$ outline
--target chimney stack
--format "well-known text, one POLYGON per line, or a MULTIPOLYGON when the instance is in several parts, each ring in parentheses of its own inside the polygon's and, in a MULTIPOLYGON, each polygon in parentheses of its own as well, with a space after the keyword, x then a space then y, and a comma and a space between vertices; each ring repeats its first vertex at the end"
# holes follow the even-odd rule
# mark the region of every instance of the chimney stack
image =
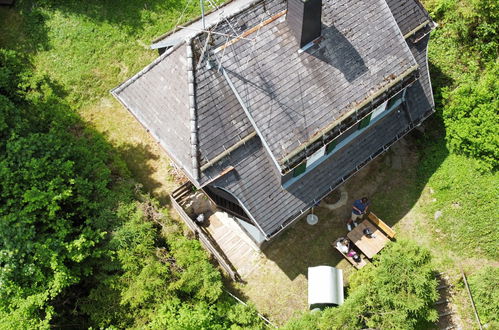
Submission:
POLYGON ((287 23, 293 34, 299 43, 300 47, 301 48, 321 36, 321 18, 322 0, 287 0, 288 8, 286 17, 287 23))

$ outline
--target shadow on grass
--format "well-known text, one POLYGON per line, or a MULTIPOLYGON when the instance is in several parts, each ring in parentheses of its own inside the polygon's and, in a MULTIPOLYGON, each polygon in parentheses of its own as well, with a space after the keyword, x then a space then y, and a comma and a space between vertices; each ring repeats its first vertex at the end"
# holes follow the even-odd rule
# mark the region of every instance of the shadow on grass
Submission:
MULTIPOLYGON (((133 33, 142 30, 144 25, 155 17, 155 13, 182 12, 186 4, 185 0, 170 0, 166 1, 160 0, 130 0, 126 1, 116 0, 109 0, 105 1, 99 0, 89 0, 85 1, 73 0, 47 0, 38 2, 31 0, 22 1, 24 6, 34 6, 38 5, 68 14, 84 16, 91 20, 99 22, 111 24, 119 26, 128 32, 133 33)), ((174 15, 173 19, 178 19, 174 15)))
POLYGON ((35 52, 49 49, 48 27, 46 25, 47 16, 35 6, 21 1, 17 1, 14 7, 0 7, 0 22, 2 22, 2 32, 0 35, 0 47, 19 51, 23 53, 37 53, 35 52))
MULTIPOLYGON (((150 0, 146 1, 136 0, 123 1, 119 0, 102 1, 98 0, 81 1, 75 0, 46 0, 42 1, 26 0, 19 0, 11 7, 0 7, 0 20, 3 24, 0 39, 0 47, 12 49, 27 53, 35 53, 39 51, 51 49, 48 34, 49 29, 46 24, 48 17, 46 11, 59 12, 65 15, 77 15, 96 22, 115 25, 130 35, 143 31, 145 25, 157 20, 159 15, 164 16, 165 31, 157 31, 161 33, 166 32, 168 26, 176 22, 180 13, 182 13, 186 4, 185 0, 150 0)), ((193 14, 185 13, 184 20, 193 14)))
POLYGON ((151 151, 151 147, 143 142, 139 144, 126 144, 117 148, 119 154, 126 164, 132 175, 135 180, 142 184, 144 190, 148 192, 160 201, 161 205, 165 206, 170 204, 170 200, 168 194, 165 192, 156 192, 157 189, 162 187, 162 183, 153 178, 153 176, 156 172, 155 168, 149 164, 149 161, 159 160, 159 156, 151 151))
POLYGON ((390 226, 394 226, 405 216, 409 213, 419 199, 425 186, 429 179, 449 154, 445 144, 445 129, 440 111, 442 107, 442 90, 446 87, 452 85, 452 80, 441 72, 438 67, 430 64, 437 109, 437 113, 425 121, 421 130, 414 130, 403 139, 392 146, 388 152, 374 160, 351 178, 344 185, 348 193, 348 201, 346 205, 334 211, 319 207, 314 211, 319 217, 319 223, 314 226, 307 225, 305 218, 300 219, 282 234, 266 244, 262 249, 266 257, 275 262, 290 279, 294 279, 301 274, 307 276, 307 267, 323 265, 337 266, 343 257, 329 244, 339 237, 348 235, 345 224, 350 215, 352 202, 364 196, 368 196, 371 201, 371 210, 390 226))

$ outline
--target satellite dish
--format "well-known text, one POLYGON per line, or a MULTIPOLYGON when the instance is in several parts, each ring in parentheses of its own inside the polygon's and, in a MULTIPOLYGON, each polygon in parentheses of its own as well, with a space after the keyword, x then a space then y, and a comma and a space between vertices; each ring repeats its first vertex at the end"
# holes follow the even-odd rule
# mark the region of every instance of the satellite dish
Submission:
POLYGON ((314 225, 318 223, 318 218, 317 216, 313 214, 309 214, 308 216, 307 214, 306 220, 307 218, 307 223, 310 225, 314 225))

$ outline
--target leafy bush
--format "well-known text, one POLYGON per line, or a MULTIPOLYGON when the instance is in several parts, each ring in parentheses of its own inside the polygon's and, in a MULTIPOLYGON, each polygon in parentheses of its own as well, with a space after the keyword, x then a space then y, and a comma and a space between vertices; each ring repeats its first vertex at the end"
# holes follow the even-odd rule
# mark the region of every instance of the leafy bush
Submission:
POLYGON ((468 277, 468 281, 477 310, 482 324, 486 324, 488 328, 492 329, 495 328, 499 328, 499 287, 497 283, 499 276, 499 268, 497 267, 488 266, 481 269, 480 271, 468 277))
POLYGON ((0 307, 0 323, 7 328, 44 328, 69 324, 80 327, 150 327, 176 329, 197 328, 263 327, 254 309, 245 307, 223 295, 221 274, 211 263, 198 241, 186 239, 172 224, 168 237, 160 238, 159 230, 150 218, 149 209, 166 223, 171 220, 161 215, 150 199, 136 194, 132 185, 123 180, 113 181, 110 168, 121 168, 108 144, 93 132, 84 128, 79 118, 60 98, 61 91, 53 81, 34 73, 26 59, 11 51, 0 50, 0 307))
POLYGON ((391 243, 374 259, 374 265, 369 265, 352 275, 350 279, 349 295, 341 307, 325 309, 321 314, 313 315, 308 314, 301 319, 291 321, 287 327, 291 329, 356 329, 370 328, 389 329, 413 329, 437 320, 438 316, 433 306, 438 298, 437 283, 432 268, 430 252, 409 241, 402 240, 395 243, 391 243))
POLYGON ((158 231, 145 217, 139 203, 133 202, 119 206, 118 215, 124 219, 123 225, 115 231, 110 242, 118 262, 115 269, 103 274, 99 281, 82 304, 83 311, 90 316, 92 325, 103 328, 113 326, 124 328, 134 327, 139 328, 145 327, 171 329, 222 329, 238 327, 259 328, 263 326, 254 309, 238 304, 230 297, 223 294, 220 274, 210 263, 205 252, 197 240, 190 240, 178 233, 173 233, 167 237, 166 248, 157 246, 158 231))
POLYGON ((15 327, 27 322, 33 326, 46 325, 55 312, 50 303, 64 290, 92 272, 91 259, 100 258, 99 244, 105 235, 105 228, 97 220, 101 214, 102 202, 108 192, 107 186, 110 181, 110 172, 106 165, 108 158, 106 146, 96 140, 76 136, 70 132, 72 128, 76 129, 76 117, 55 93, 53 83, 44 77, 33 74, 28 63, 23 63, 24 57, 12 51, 0 50, 0 131, 2 138, 0 142, 0 237, 0 320, 15 327))
POLYGON ((495 0, 472 0, 468 1, 461 1, 456 9, 455 14, 457 16, 452 25, 456 32, 458 37, 458 41, 464 43, 473 51, 479 54, 483 62, 493 61, 498 57, 499 43, 499 3, 495 0))
POLYGON ((496 62, 483 72, 477 83, 472 80, 465 81, 453 91, 444 94, 447 104, 443 112, 444 122, 447 128, 447 134, 446 138, 450 150, 458 153, 462 153, 480 160, 485 169, 497 169, 499 162, 499 121, 498 111, 499 107, 499 83, 497 79, 499 75, 499 62, 496 62))
POLYGON ((432 34, 432 40, 429 45, 430 69, 434 88, 437 114, 443 118, 446 130, 445 134, 449 149, 454 153, 465 154, 481 161, 483 170, 496 170, 498 165, 498 148, 499 140, 497 133, 499 123, 498 114, 498 83, 495 81, 498 73, 499 37, 499 3, 495 0, 426 0, 425 3, 434 17, 438 20, 439 26, 432 34))

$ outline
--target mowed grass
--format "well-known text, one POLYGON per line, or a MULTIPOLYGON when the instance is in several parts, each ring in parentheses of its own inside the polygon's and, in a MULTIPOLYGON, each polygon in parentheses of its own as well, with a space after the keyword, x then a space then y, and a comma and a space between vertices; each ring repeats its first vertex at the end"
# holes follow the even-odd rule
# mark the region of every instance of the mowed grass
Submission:
POLYGON ((14 10, 2 9, 2 18, 13 23, 14 29, 7 29, 10 33, 0 39, 4 47, 16 49, 32 53, 35 66, 38 71, 46 73, 60 83, 68 93, 68 101, 77 106, 95 101, 108 94, 109 90, 135 74, 157 56, 157 52, 149 49, 152 39, 173 29, 176 23, 182 23, 200 14, 199 4, 195 1, 162 1, 158 0, 102 1, 89 1, 18 1, 14 10))
MULTIPOLYGON (((429 217, 436 236, 441 240, 448 243, 448 248, 466 257, 475 256, 479 258, 488 258, 492 260, 499 260, 499 251, 498 247, 499 235, 497 228, 499 217, 499 173, 482 173, 478 161, 454 154, 450 154, 430 177, 427 184, 427 188, 431 196, 430 200, 423 208, 429 217)), ((439 152, 442 146, 437 145, 429 146, 426 152, 431 155, 439 152)), ((434 157, 426 157, 419 170, 424 171, 426 166, 431 166, 434 157)))

